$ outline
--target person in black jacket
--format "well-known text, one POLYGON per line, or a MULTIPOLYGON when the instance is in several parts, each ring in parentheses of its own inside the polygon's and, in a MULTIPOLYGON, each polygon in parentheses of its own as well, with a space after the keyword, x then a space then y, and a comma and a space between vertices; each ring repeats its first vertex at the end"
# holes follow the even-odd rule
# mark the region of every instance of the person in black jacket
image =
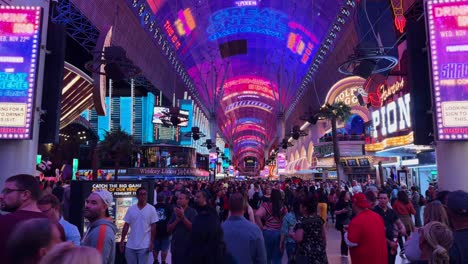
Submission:
POLYGON ((157 196, 157 203, 155 206, 159 221, 156 224, 156 232, 153 251, 154 263, 158 263, 158 257, 160 251, 161 253, 161 263, 165 264, 170 244, 170 235, 167 231, 167 224, 172 214, 172 206, 166 202, 166 197, 164 193, 159 193, 157 196))

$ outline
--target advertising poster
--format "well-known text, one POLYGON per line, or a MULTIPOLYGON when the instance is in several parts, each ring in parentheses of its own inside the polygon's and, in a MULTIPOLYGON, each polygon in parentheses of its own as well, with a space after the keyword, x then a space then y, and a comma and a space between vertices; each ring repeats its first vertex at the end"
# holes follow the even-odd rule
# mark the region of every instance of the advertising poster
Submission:
POLYGON ((437 135, 439 140, 468 140, 468 0, 453 0, 449 1, 435 0, 428 0, 426 3, 427 25, 429 36, 433 83, 433 90, 435 105, 437 135))
POLYGON ((0 8, 0 139, 30 139, 31 135, 36 84, 36 79, 38 60, 38 50, 40 45, 41 7, 2 6, 0 8))
POLYGON ((87 231, 87 226, 89 223, 83 216, 83 210, 85 207, 85 201, 90 194, 94 191, 104 189, 109 191, 113 196, 114 200, 112 205, 109 209, 110 216, 114 221, 118 229, 116 236, 116 241, 120 241, 124 223, 123 219, 129 207, 137 203, 136 192, 138 188, 145 187, 148 192, 148 203, 153 204, 154 200, 153 190, 154 192, 153 182, 145 181, 125 181, 113 182, 91 181, 85 181, 79 182, 73 181, 71 188, 71 197, 73 197, 73 201, 70 212, 70 221, 78 227, 83 234, 87 231))

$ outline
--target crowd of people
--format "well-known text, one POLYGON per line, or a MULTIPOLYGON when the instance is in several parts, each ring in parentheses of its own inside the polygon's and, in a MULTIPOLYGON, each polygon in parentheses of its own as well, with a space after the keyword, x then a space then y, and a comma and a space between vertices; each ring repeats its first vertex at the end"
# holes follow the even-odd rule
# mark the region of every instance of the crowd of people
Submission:
POLYGON ((353 181, 348 184, 329 181, 318 182, 289 179, 283 182, 272 182, 264 180, 252 180, 244 181, 224 180, 212 182, 194 181, 157 181, 154 190, 139 188, 135 194, 137 202, 129 208, 123 220, 124 224, 120 241, 116 241, 117 226, 109 216, 109 209, 115 201, 111 193, 106 190, 95 190, 83 201, 73 201, 68 184, 59 183, 52 187, 50 183, 41 183, 31 175, 16 175, 7 179, 0 196, 1 211, 9 213, 0 217, 0 258, 3 263, 115 263, 118 250, 123 255, 128 263, 148 263, 149 256, 153 253, 154 263, 165 263, 170 249, 172 263, 269 263, 282 263, 283 255, 287 255, 288 263, 328 263, 326 250, 328 226, 334 226, 341 234, 341 253, 343 262, 347 262, 349 253, 352 263, 395 263, 397 253, 411 263, 468 263, 468 195, 466 191, 440 192, 433 185, 422 195, 415 186, 409 190, 390 181, 380 188, 371 182, 359 183, 353 181), (90 222, 82 236, 77 227, 67 221, 67 201, 83 203, 83 216, 90 222), (152 194, 156 197, 154 205, 148 203, 148 199, 152 194), (418 217, 423 207, 423 218, 418 217))

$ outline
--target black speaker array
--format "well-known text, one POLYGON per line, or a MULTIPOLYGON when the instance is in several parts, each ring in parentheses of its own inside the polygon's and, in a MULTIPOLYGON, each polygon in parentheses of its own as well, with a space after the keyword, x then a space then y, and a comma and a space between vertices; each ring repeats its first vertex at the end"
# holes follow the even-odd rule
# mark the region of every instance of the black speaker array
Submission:
POLYGON ((408 77, 411 94, 411 116, 412 126, 414 133, 414 145, 427 145, 434 141, 433 125, 432 102, 429 68, 428 53, 429 48, 426 42, 426 29, 424 19, 420 19, 419 21, 413 20, 408 20, 406 25, 407 43, 407 49, 409 57, 408 77))
POLYGON ((230 57, 236 55, 247 54, 247 40, 245 39, 241 39, 239 40, 235 40, 220 44, 219 47, 221 57, 224 58, 230 57))
POLYGON ((61 97, 63 85, 63 77, 65 54, 66 32, 65 25, 59 24, 49 23, 47 33, 47 49, 51 52, 46 55, 43 88, 41 108, 47 112, 41 116, 42 121, 40 124, 39 143, 50 143, 57 144, 59 140, 58 136, 59 132, 61 105, 61 97))

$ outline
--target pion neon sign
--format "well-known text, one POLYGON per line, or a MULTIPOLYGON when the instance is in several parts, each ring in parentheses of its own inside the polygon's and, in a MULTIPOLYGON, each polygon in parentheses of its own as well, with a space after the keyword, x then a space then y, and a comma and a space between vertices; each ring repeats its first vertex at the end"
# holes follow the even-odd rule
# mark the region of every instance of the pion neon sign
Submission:
POLYGON ((208 39, 212 41, 228 36, 243 33, 256 33, 271 36, 283 40, 285 37, 287 30, 287 15, 281 12, 267 8, 260 8, 253 6, 246 6, 242 7, 236 7, 219 10, 210 16, 210 25, 207 27, 208 39))
POLYGON ((381 136, 385 137, 387 136, 406 129, 411 128, 410 101, 410 94, 407 94, 402 97, 398 98, 396 102, 392 101, 385 106, 383 106, 378 110, 372 112, 373 134, 373 138, 378 138, 380 132, 381 136))

